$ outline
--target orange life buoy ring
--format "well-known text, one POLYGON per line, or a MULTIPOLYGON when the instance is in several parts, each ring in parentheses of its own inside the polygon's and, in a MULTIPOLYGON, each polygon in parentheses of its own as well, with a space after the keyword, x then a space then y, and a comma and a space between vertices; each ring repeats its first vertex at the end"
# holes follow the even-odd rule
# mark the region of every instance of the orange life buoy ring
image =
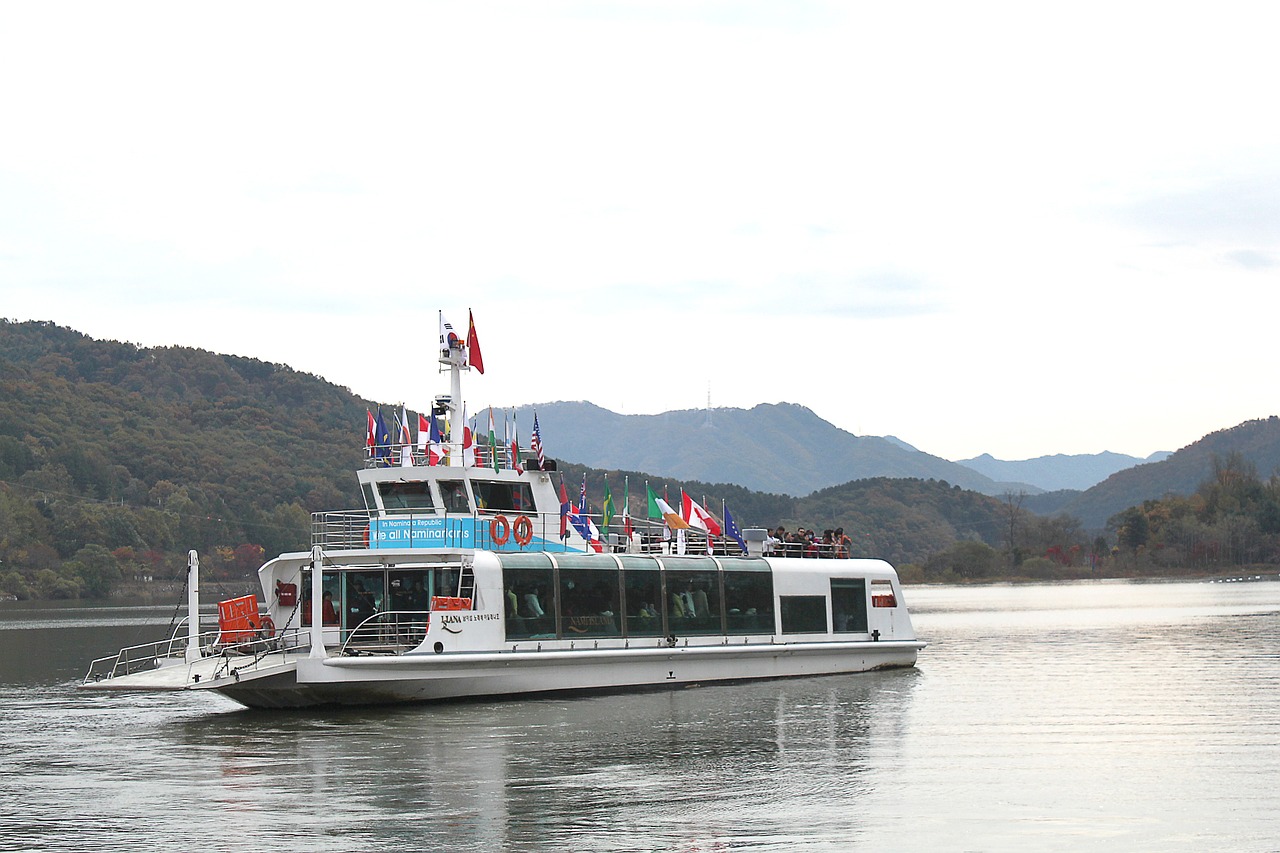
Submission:
POLYGON ((497 545, 502 545, 506 543, 509 537, 510 531, 510 524, 504 515, 498 515, 491 520, 490 527, 490 535, 493 542, 497 545))
POLYGON ((263 639, 271 639, 275 634, 275 627, 274 622, 268 614, 261 617, 259 624, 259 632, 263 639))
POLYGON ((370 525, 365 525, 363 531, 363 544, 365 548, 368 548, 370 543, 370 525))
POLYGON ((516 520, 513 529, 513 534, 516 542, 522 548, 526 546, 531 542, 532 536, 532 524, 529 518, 524 515, 520 515, 516 520))

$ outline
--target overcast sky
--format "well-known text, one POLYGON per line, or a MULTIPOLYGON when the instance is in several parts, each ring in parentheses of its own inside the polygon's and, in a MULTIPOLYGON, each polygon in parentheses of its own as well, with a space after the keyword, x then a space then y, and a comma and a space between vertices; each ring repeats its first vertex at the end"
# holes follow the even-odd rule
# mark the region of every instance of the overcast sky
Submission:
POLYGON ((584 399, 627 414, 791 401, 858 435, 893 435, 943 458, 1176 450, 1212 431, 1279 412, 1276 331, 1280 306, 1280 51, 1270 4, 803 3, 781 2, 386 4, 0 3, 0 317, 49 320, 99 338, 204 348, 288 364, 380 401, 419 407, 443 389, 436 374, 437 310, 462 329, 473 309, 488 371, 467 381, 469 407, 584 399))

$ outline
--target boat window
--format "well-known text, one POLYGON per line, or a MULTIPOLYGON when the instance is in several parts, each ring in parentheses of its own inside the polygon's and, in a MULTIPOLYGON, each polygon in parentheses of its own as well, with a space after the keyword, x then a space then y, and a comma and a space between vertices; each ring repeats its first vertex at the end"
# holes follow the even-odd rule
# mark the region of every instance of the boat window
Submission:
POLYGON ((650 558, 624 555, 621 559, 623 567, 623 582, 626 612, 626 634, 630 637, 659 637, 665 635, 661 613, 662 600, 660 567, 656 560, 650 558))
POLYGON ((582 568, 613 571, 617 571, 617 564, 612 556, 599 554, 563 553, 565 554, 556 553, 556 563, 562 571, 566 568, 582 568))
POLYGON ((343 627, 350 632, 383 608, 383 572, 347 572, 343 574, 342 595, 342 605, 343 627))
POLYGON ((559 571, 560 637, 568 639, 579 637, 616 637, 621 635, 619 614, 619 572, 613 560, 601 561, 597 558, 595 568, 567 568, 562 564, 559 571))
POLYGON ((534 503, 530 485, 525 482, 501 482, 472 480, 472 486, 478 509, 499 512, 532 513, 534 509, 534 503))
POLYGON ((470 512, 470 506, 465 484, 462 480, 441 480, 439 486, 442 503, 446 512, 460 512, 465 513, 470 512))
POLYGON ((768 562, 761 558, 726 557, 718 560, 725 571, 746 572, 757 572, 770 573, 771 569, 768 562))
POLYGON ((871 602, 873 607, 880 608, 892 608, 897 606, 896 597, 893 589, 892 584, 889 580, 871 580, 871 602))
POLYGON ((464 576, 470 577, 471 568, 455 565, 443 567, 432 569, 428 589, 431 596, 438 596, 450 598, 459 596, 464 587, 474 589, 474 580, 467 580, 464 576))
MULTIPOLYGON (((325 571, 322 575, 322 596, 327 598, 327 603, 322 602, 322 625, 338 625, 338 602, 340 598, 340 587, 338 573, 325 571)), ((312 622, 311 614, 312 606, 311 569, 303 569, 299 583, 301 591, 298 601, 298 617, 288 616, 286 625, 310 626, 312 622)))
POLYGON ((669 556, 665 555, 661 557, 664 568, 668 571, 682 570, 687 571, 705 571, 709 565, 711 571, 716 571, 718 567, 713 561, 706 557, 698 556, 669 556))
POLYGON ((388 575, 388 586, 390 591, 391 609, 402 612, 422 612, 430 609, 431 583, 430 571, 423 569, 390 571, 388 575))
POLYGON ((827 633, 827 598, 821 595, 780 596, 781 629, 783 634, 818 633, 827 633))
POLYGON ((723 578, 725 602, 726 630, 728 634, 771 634, 775 632, 772 574, 767 563, 762 560, 753 561, 739 560, 732 561, 734 569, 730 569, 731 561, 726 560, 723 578), (749 567, 737 565, 744 563, 755 563, 749 567))
POLYGON ((554 639, 556 635, 554 622, 555 596, 554 571, 549 558, 544 555, 526 554, 502 557, 503 572, 506 639, 554 639))
POLYGON ((868 631, 866 579, 862 578, 831 578, 832 621, 834 633, 864 633, 868 631))
POLYGON ((383 482, 378 484, 378 488, 381 495, 384 509, 389 513, 408 512, 425 509, 429 510, 434 508, 428 482, 383 482))
POLYGON ((714 563, 701 559, 696 563, 704 567, 702 571, 671 570, 670 565, 682 563, 664 558, 666 581, 667 624, 670 632, 679 636, 690 635, 721 634, 724 630, 721 620, 721 594, 718 570, 714 563))
POLYGON ((499 561, 504 570, 513 568, 520 569, 549 569, 552 565, 550 558, 544 552, 505 552, 499 555, 499 561))
POLYGON ((362 484, 362 492, 366 510, 373 512, 377 512, 377 504, 373 487, 369 482, 362 484))

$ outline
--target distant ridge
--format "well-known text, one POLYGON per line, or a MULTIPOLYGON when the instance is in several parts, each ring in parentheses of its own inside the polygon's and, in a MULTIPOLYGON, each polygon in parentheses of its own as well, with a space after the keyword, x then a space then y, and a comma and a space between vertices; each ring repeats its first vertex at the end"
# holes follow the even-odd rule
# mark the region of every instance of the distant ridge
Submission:
POLYGON ((1018 461, 1001 460, 985 454, 958 462, 994 480, 1026 482, 1046 491, 1055 491, 1067 489, 1082 491, 1101 482, 1116 472, 1148 462, 1160 461, 1170 456, 1170 452, 1158 452, 1145 459, 1106 451, 1101 453, 1069 455, 1059 454, 1018 461))
MULTIPOLYGON (((560 401, 517 408, 519 423, 529 424, 536 409, 548 454, 595 468, 659 472, 674 479, 735 483, 753 490, 799 496, 854 480, 879 477, 935 479, 993 496, 1010 488, 970 468, 913 449, 894 439, 856 436, 825 421, 805 406, 789 403, 760 404, 750 409, 718 408, 711 411, 710 423, 705 409, 672 411, 654 415, 622 415, 587 402, 560 401)), ((1017 484, 1020 489, 1038 491, 1032 486, 1017 484)))

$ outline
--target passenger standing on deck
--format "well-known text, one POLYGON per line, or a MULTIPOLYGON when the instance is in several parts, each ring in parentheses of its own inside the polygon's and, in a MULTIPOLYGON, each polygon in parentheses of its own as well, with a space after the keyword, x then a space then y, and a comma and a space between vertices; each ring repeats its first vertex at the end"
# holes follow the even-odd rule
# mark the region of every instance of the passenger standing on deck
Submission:
POLYGON ((365 589, 361 579, 357 578, 353 582, 348 604, 348 628, 355 628, 376 612, 376 606, 372 597, 365 589))
POLYGON ((844 559, 850 558, 851 554, 851 539, 844 532, 842 526, 835 529, 836 554, 837 558, 844 559))

